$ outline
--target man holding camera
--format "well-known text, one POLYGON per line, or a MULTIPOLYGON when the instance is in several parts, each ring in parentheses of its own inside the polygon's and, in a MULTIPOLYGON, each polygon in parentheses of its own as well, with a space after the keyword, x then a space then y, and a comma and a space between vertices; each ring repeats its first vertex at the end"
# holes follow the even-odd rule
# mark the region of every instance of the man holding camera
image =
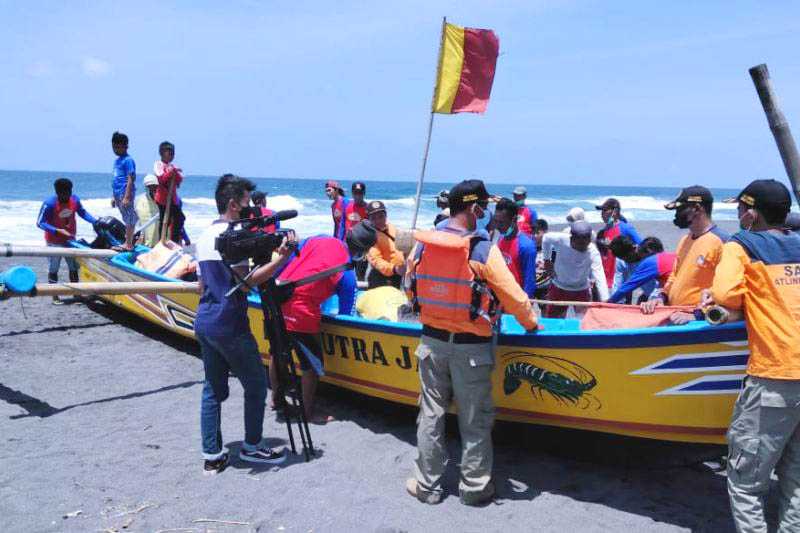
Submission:
MULTIPOLYGON (((245 286, 231 295, 225 296, 236 283, 231 271, 215 248, 215 239, 228 228, 230 222, 242 218, 242 211, 250 204, 250 193, 256 188, 251 181, 227 173, 218 180, 215 197, 220 218, 204 231, 197 243, 197 255, 202 293, 194 325, 196 337, 201 347, 205 376, 201 405, 201 431, 205 474, 220 473, 227 465, 229 455, 222 450, 221 419, 221 403, 229 396, 228 373, 234 373, 244 389, 244 412, 245 436, 239 456, 242 461, 266 464, 277 464, 286 460, 285 450, 277 452, 263 444, 262 435, 267 383, 265 370, 249 325, 247 295, 250 287, 245 286)), ((250 286, 256 286, 271 278, 288 259, 291 251, 285 240, 277 251, 277 259, 257 268, 249 279, 250 286)), ((232 267, 241 276, 247 275, 247 263, 243 262, 232 267)))

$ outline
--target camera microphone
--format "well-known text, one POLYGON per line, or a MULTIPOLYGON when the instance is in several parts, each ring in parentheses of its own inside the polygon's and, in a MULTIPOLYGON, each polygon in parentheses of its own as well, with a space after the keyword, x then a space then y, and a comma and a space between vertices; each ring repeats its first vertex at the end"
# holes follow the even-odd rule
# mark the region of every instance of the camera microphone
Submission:
POLYGON ((267 220, 271 222, 278 221, 282 221, 294 218, 298 216, 298 210, 282 210, 277 212, 270 216, 267 220))

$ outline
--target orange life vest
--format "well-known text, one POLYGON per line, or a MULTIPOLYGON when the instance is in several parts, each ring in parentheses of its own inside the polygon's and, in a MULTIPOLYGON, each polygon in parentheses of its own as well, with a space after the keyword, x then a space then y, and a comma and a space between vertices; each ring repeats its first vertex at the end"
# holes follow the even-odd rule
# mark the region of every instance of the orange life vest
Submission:
POLYGON ((473 322, 480 318, 487 321, 490 327, 494 325, 498 316, 498 300, 484 280, 478 279, 470 264, 470 254, 475 245, 486 239, 473 235, 461 236, 444 231, 416 231, 414 236, 424 247, 418 259, 412 280, 412 293, 413 305, 420 313, 420 321, 424 324, 454 323, 459 324, 473 322))

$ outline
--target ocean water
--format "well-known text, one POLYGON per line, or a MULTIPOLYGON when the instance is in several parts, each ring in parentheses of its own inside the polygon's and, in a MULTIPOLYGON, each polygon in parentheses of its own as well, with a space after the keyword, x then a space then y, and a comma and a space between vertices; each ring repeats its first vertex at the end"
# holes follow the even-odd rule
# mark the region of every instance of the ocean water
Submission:
MULTIPOLYGON (((111 184, 110 173, 89 173, 0 170, 0 241, 30 244, 42 243, 42 232, 35 224, 42 201, 54 193, 52 183, 58 177, 68 177, 87 211, 96 217, 107 215, 119 217, 119 212, 110 205, 111 184)), ((524 184, 528 190, 528 204, 550 223, 563 223, 568 210, 575 206, 585 208, 588 222, 600 222, 600 215, 593 207, 612 195, 621 201, 624 215, 631 221, 671 220, 673 215, 662 206, 677 195, 681 187, 628 187, 584 186, 572 184, 533 184, 523 183, 488 183, 487 188, 491 194, 509 196, 516 185, 524 184)), ((324 194, 325 179, 254 178, 247 176, 256 183, 258 189, 268 193, 267 204, 274 210, 297 209, 299 217, 282 223, 283 227, 294 228, 301 236, 332 232, 330 202, 324 194)), ((184 203, 187 231, 193 239, 217 217, 213 194, 217 176, 190 176, 186 177, 179 191, 184 203)), ((386 204, 390 221, 399 226, 410 227, 414 207, 415 181, 366 181, 368 199, 379 199, 386 204)), ((423 188, 418 227, 431 225, 436 215, 435 197, 440 190, 451 187, 452 183, 426 182, 423 188)), ((735 207, 720 201, 735 195, 739 190, 711 189, 715 196, 714 217, 720 220, 734 220, 736 214, 735 207)), ((91 226, 78 218, 78 235, 90 239, 94 236, 91 226)), ((137 195, 144 191, 143 174, 137 177, 137 195)), ((348 193, 353 179, 339 181, 348 193)))

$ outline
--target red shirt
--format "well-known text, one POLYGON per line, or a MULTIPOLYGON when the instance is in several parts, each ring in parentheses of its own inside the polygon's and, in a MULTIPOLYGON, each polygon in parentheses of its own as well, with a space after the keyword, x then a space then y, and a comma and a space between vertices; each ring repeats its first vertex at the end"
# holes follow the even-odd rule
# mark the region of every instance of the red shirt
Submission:
POLYGON ((351 201, 344 210, 345 220, 345 232, 347 232, 354 226, 363 220, 367 219, 366 206, 366 201, 359 205, 355 201, 351 201))
MULTIPOLYGON (((154 166, 155 174, 158 180, 158 185, 154 196, 154 200, 157 204, 162 206, 166 205, 170 181, 174 175, 174 186, 176 190, 179 187, 183 178, 182 171, 170 163, 165 163, 161 161, 157 161, 154 166)), ((179 200, 175 190, 173 190, 172 203, 178 206, 179 200)))

